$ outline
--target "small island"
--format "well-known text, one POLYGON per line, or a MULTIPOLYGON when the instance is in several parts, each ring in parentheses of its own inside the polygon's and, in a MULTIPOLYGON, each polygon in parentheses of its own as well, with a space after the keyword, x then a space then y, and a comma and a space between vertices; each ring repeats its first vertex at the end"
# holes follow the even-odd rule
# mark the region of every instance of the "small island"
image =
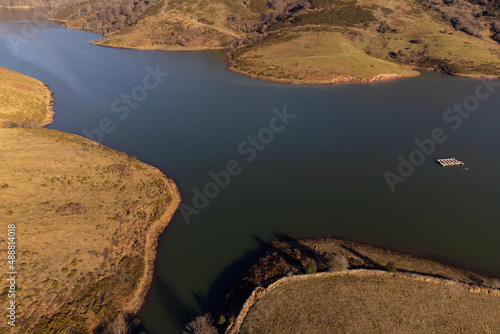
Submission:
MULTIPOLYGON (((4 128, 0 129, 0 199, 0 220, 5 231, 9 230, 13 235, 15 258, 12 263, 13 281, 2 281, 1 288, 3 292, 0 298, 3 306, 16 300, 14 323, 19 332, 54 333, 85 333, 104 330, 110 323, 123 322, 124 317, 135 314, 142 304, 151 284, 158 238, 169 222, 181 199, 175 183, 158 170, 131 157, 79 136, 42 128, 53 117, 51 93, 45 85, 29 77, 0 68, 1 81, 0 96, 8 97, 7 104, 3 98, 0 113, 4 128), (17 296, 13 300, 10 290, 17 296)), ((0 240, 6 246, 8 237, 4 233, 0 240)), ((0 251, 6 259, 8 248, 4 246, 0 251)), ((10 327, 5 320, 0 326, 5 331, 10 327)))

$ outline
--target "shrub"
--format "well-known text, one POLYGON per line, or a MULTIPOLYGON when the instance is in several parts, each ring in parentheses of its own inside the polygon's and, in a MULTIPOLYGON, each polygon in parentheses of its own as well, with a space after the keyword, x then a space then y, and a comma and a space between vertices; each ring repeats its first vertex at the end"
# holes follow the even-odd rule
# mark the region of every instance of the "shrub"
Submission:
POLYGON ((382 23, 381 21, 377 30, 380 33, 384 33, 390 30, 391 29, 387 22, 386 21, 382 21, 382 23))
POLYGON ((220 324, 220 326, 225 324, 226 323, 226 319, 224 315, 221 315, 219 318, 219 319, 217 323, 219 326, 220 324))
POLYGON ((4 184, 0 187, 3 189, 9 188, 9 185, 8 184, 4 184))
POLYGON ((218 334, 217 329, 213 325, 213 321, 209 313, 205 313, 204 315, 196 317, 196 318, 186 325, 185 329, 182 334, 218 334))
POLYGON ((493 279, 491 283, 490 282, 490 287, 496 289, 500 289, 500 279, 493 279))
POLYGON ((306 267, 305 272, 307 274, 313 274, 317 272, 317 266, 315 260, 310 260, 312 261, 309 261, 306 267))
POLYGON ((128 324, 124 316, 120 314, 117 318, 108 325, 104 333, 107 334, 130 334, 131 332, 130 326, 128 324))
POLYGON ((329 266, 328 270, 332 272, 341 271, 347 270, 349 266, 346 256, 345 256, 341 254, 335 254, 329 262, 329 266))
POLYGON ((388 262, 385 267, 385 268, 388 272, 392 273, 396 272, 396 266, 394 262, 388 262))

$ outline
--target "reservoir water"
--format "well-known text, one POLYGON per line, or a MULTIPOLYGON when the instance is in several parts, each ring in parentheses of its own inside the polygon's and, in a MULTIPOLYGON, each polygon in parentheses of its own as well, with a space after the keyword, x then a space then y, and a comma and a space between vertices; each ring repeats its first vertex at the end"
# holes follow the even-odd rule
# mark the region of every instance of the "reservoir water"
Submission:
POLYGON ((311 86, 275 84, 252 79, 229 72, 224 52, 171 52, 113 49, 91 45, 100 35, 61 27, 56 24, 27 22, 34 13, 26 11, 4 12, 0 18, 0 66, 32 76, 48 84, 55 95, 55 121, 49 128, 81 135, 86 133, 109 147, 122 151, 160 169, 177 183, 182 195, 189 222, 178 212, 160 240, 155 278, 140 317, 149 333, 180 333, 183 325, 193 317, 211 309, 224 294, 228 286, 255 257, 262 244, 276 236, 334 236, 358 240, 412 252, 494 275, 500 275, 500 112, 500 87, 477 87, 483 82, 427 72, 418 77, 374 84, 311 86), (399 156, 417 163, 416 168, 403 168, 404 182, 397 182, 393 193, 384 175, 388 171, 398 174, 399 156), (434 159, 453 157, 465 162, 465 168, 442 168, 434 159), (220 171, 226 170, 228 163, 240 167, 228 178, 222 178, 220 171), (446 111, 464 103, 465 117, 446 111), (425 142, 428 153, 418 153, 416 141, 425 142), (213 174, 219 174, 222 187, 214 185, 213 174), (475 97, 479 88, 480 95, 496 90, 482 100, 475 97), (440 143, 429 144, 435 130, 440 143), (196 193, 206 191, 209 196, 204 200, 196 193))

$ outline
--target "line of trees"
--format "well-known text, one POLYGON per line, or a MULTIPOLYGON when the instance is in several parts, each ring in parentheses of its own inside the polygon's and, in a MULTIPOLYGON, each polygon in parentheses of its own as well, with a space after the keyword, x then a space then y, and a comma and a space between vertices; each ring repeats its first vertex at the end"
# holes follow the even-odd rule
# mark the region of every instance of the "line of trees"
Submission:
MULTIPOLYGON (((104 34, 125 28, 125 27, 135 23, 140 16, 149 8, 161 0, 99 0, 91 2, 86 0, 74 8, 70 16, 65 18, 70 20, 83 18, 85 22, 82 28, 88 31, 104 34)), ((52 11, 49 15, 54 16, 64 11, 75 3, 59 6, 52 11)))

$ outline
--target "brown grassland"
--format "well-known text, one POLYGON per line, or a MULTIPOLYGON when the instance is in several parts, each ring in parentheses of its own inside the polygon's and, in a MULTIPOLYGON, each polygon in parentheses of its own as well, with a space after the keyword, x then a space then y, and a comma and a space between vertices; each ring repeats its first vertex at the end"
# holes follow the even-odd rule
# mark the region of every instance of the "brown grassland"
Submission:
MULTIPOLYGON (((166 226, 179 202, 179 196, 175 184, 156 169, 128 156, 81 137, 45 129, 1 129, 0 134, 0 184, 0 220, 5 231, 8 224, 16 224, 18 287, 17 329, 19 333, 86 333, 110 321, 121 312, 135 312, 141 304, 150 282, 157 237, 166 226)), ((7 283, 4 279, 1 286, 2 292, 0 299, 3 309, 7 302, 7 283)), ((5 232, 0 239, 0 257, 7 258, 5 232)), ((6 328, 5 320, 0 326, 6 328)))
MULTIPOLYGON (((16 225, 16 250, 15 269, 18 273, 16 283, 16 333, 85 333, 100 331, 118 316, 135 314, 142 304, 152 279, 158 237, 167 225, 180 202, 180 197, 176 185, 158 170, 131 157, 79 136, 46 129, 2 128, 0 132, 0 220, 3 232, 0 236, 0 257, 7 259, 7 228, 11 223, 16 225)), ((52 121, 52 97, 49 89, 40 82, 23 75, 0 68, 0 113, 6 126, 40 127, 52 121)), ((4 279, 0 285, 0 306, 6 311, 10 299, 8 281, 4 279)), ((1 321, 0 332, 7 331, 7 321, 1 321)), ((4 263, 4 272, 12 271, 4 263)))
POLYGON ((52 122, 54 114, 52 109, 53 101, 52 94, 46 85, 37 80, 22 74, 0 67, 0 128, 11 127, 42 127, 52 122))
POLYGON ((232 287, 216 310, 214 316, 221 330, 228 334, 243 333, 439 333, 471 332, 493 333, 499 328, 498 309, 500 305, 500 280, 467 270, 407 254, 345 240, 325 238, 321 239, 284 239, 272 241, 264 253, 242 276, 232 287))
MULTIPOLYGON (((231 54, 231 70, 264 80, 292 83, 320 84, 344 82, 373 82, 385 77, 409 77, 419 75, 414 69, 426 69, 465 76, 485 76, 500 77, 500 44, 487 37, 488 31, 483 31, 484 39, 477 38, 460 31, 455 31, 433 11, 423 8, 421 4, 415 1, 404 1, 358 0, 352 10, 360 12, 369 7, 373 13, 373 21, 363 23, 356 20, 361 14, 354 14, 352 20, 346 19, 326 24, 318 11, 312 11, 307 18, 294 24, 284 23, 275 26, 276 33, 270 34, 261 41, 251 45, 234 50, 231 54), (387 26, 387 31, 383 33, 379 32, 381 23, 387 26)), ((335 4, 343 1, 330 1, 335 4)), ((342 5, 333 5, 333 9, 342 5)), ((321 12, 330 11, 324 8, 321 12)))
MULTIPOLYGON (((202 0, 161 0, 144 12, 135 23, 122 29, 105 34, 105 38, 94 44, 112 47, 154 50, 181 50, 228 49, 231 70, 251 77, 275 82, 301 84, 320 84, 354 82, 371 82, 420 75, 415 69, 425 69, 469 77, 500 77, 500 44, 492 38, 490 27, 492 19, 486 18, 482 27, 473 36, 457 29, 437 11, 428 7, 428 2, 419 0, 356 0, 352 1, 334 0, 309 0, 309 7, 290 11, 272 20, 267 18, 273 13, 270 4, 278 1, 251 0, 247 1, 221 0, 206 1, 202 0)), ((80 29, 86 25, 86 16, 69 19, 76 9, 62 12, 54 17, 70 27, 80 29)))
POLYGON ((288 279, 270 291, 253 305, 246 317, 239 333, 243 334, 308 333, 496 333, 500 325, 498 314, 500 306, 500 294, 487 291, 471 291, 465 286, 428 279, 424 280, 399 274, 380 272, 353 271, 340 274, 320 274, 301 277, 305 279, 288 279))

